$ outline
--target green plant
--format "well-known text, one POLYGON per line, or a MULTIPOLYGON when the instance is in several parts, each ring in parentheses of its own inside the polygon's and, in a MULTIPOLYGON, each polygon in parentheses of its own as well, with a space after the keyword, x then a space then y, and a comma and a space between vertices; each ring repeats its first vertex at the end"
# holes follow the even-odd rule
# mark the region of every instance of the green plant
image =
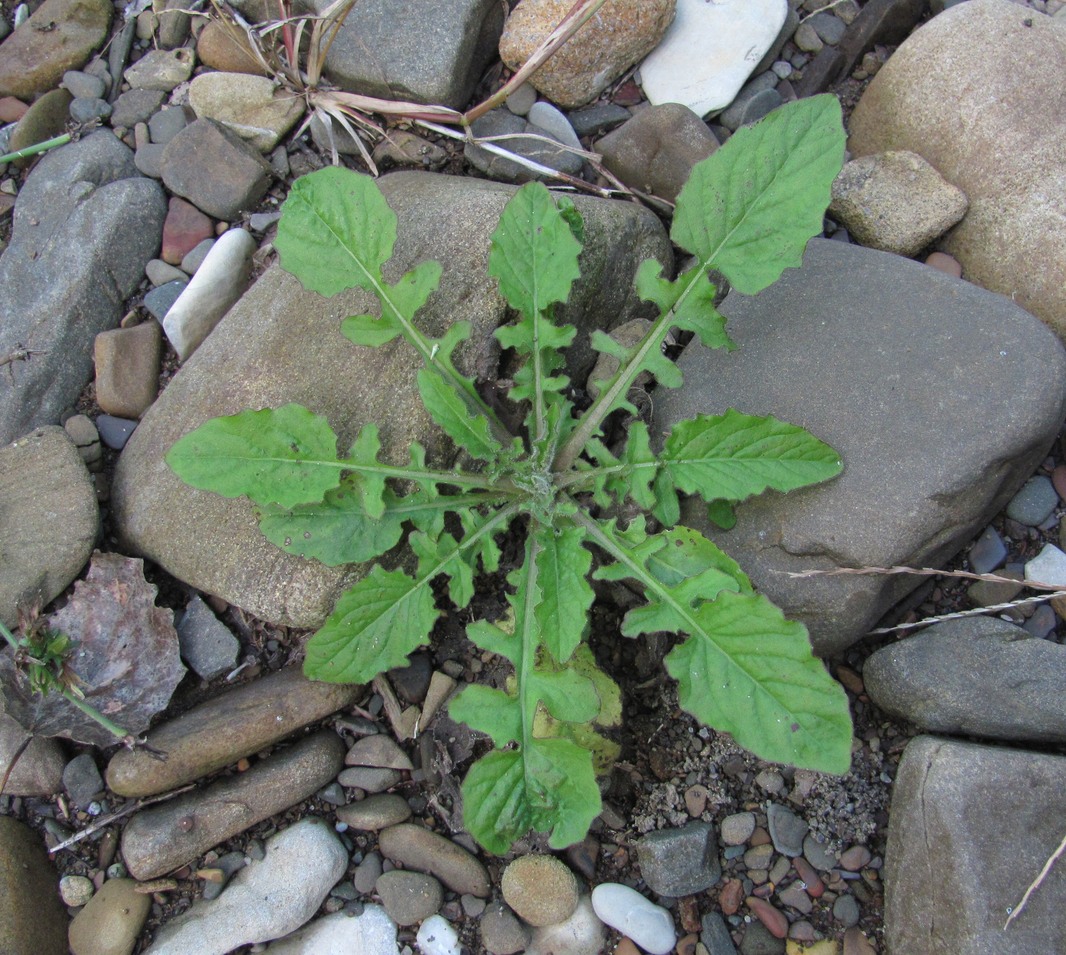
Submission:
POLYGON ((618 359, 618 369, 582 414, 569 398, 562 353, 577 333, 551 315, 577 278, 582 223, 573 204, 537 184, 524 185, 507 204, 491 243, 488 269, 517 318, 495 334, 522 362, 509 397, 526 410, 522 434, 512 435, 453 362, 454 348, 470 334, 463 322, 434 341, 413 320, 437 286, 441 265, 423 261, 391 286, 380 271, 392 254, 397 220, 372 180, 343 169, 323 169, 293 184, 275 241, 283 267, 325 297, 358 285, 379 299, 382 314, 347 317, 340 330, 357 345, 378 346, 402 336, 423 358, 417 388, 430 416, 478 465, 471 469, 430 467, 417 443, 404 463, 380 462, 378 428, 366 424, 347 454, 337 455, 337 437, 323 418, 296 404, 210 420, 174 443, 166 461, 187 484, 230 497, 245 495, 258 507, 261 531, 280 548, 334 565, 373 560, 407 537, 415 570, 375 566, 339 599, 334 612, 307 645, 305 672, 314 679, 360 683, 405 662, 440 617, 430 584, 446 577, 448 597, 461 609, 472 601, 475 573, 500 565, 498 537, 506 531, 525 534, 523 561, 509 573, 511 617, 497 624, 476 621, 466 631, 474 644, 509 661, 515 672, 505 689, 469 685, 450 703, 452 716, 491 736, 495 748, 471 767, 463 785, 465 826, 484 847, 499 854, 530 829, 551 830, 552 847, 580 840, 601 807, 594 769, 612 754, 597 729, 619 717, 618 691, 583 644, 593 592, 588 578, 632 581, 643 589, 647 603, 626 613, 621 630, 626 637, 664 631, 685 635, 665 659, 683 708, 764 758, 840 774, 850 766, 851 729, 845 695, 812 654, 806 631, 758 593, 736 563, 696 530, 679 525, 679 494, 697 494, 718 507, 767 490, 785 491, 828 479, 842 469, 837 452, 796 426, 736 412, 701 416, 676 424, 657 453, 646 425, 633 421, 619 450, 608 450, 603 432, 609 414, 632 409, 625 396, 640 373, 651 372, 660 386, 679 387, 682 375, 661 350, 671 328, 693 333, 706 346, 732 348, 708 273, 717 269, 741 293, 753 294, 799 263, 808 238, 820 232, 831 185, 843 159, 843 138, 838 101, 826 95, 790 104, 737 135, 694 171, 679 198, 670 236, 697 261, 673 282, 646 260, 635 277, 638 293, 659 308, 659 315, 638 345, 625 349, 599 330, 592 334, 593 347, 618 359), (622 526, 614 515, 624 506, 647 512, 622 526))

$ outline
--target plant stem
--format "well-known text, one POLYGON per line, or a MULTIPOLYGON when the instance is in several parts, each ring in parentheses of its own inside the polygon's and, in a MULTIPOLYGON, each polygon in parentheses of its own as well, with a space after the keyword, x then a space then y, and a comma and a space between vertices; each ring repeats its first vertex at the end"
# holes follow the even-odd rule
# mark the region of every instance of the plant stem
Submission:
POLYGON ((64 134, 19 150, 0 156, 0 163, 5 163, 16 160, 30 157, 56 147, 67 144, 71 141, 71 136, 68 132, 64 134))
MULTIPOLYGON (((120 740, 124 740, 133 737, 128 732, 80 698, 65 686, 57 687, 61 695, 82 712, 120 740)), ((15 653, 20 648, 18 641, 6 626, 0 621, 0 633, 15 653)))

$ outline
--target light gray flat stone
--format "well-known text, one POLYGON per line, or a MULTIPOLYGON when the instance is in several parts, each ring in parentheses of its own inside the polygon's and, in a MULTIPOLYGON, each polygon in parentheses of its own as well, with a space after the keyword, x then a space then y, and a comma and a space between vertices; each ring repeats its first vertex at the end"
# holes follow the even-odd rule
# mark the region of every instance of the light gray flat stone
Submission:
POLYGON ((708 527, 702 503, 691 499, 683 509, 682 519, 702 529, 739 562, 757 586, 790 616, 807 624, 816 652, 832 655, 855 642, 916 583, 916 578, 863 576, 790 579, 785 572, 819 568, 907 565, 937 566, 972 541, 1040 463, 1066 415, 1066 352, 1038 320, 1002 297, 896 256, 825 240, 811 240, 801 270, 787 270, 780 281, 753 298, 731 294, 721 307, 738 350, 711 352, 693 343, 678 361, 686 379, 683 389, 657 392, 652 433, 663 433, 675 422, 698 413, 719 414, 731 407, 749 414, 772 415, 808 429, 841 453, 845 471, 833 481, 786 495, 765 494, 738 507, 736 527, 727 533, 708 527))

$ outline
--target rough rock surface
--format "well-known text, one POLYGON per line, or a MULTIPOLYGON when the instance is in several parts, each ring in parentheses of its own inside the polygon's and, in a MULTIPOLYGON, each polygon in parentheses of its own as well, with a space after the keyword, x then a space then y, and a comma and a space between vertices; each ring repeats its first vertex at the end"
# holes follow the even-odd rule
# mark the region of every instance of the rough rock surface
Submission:
POLYGON ((160 186, 137 173, 132 152, 109 131, 100 131, 48 153, 35 167, 22 188, 14 214, 11 243, 0 258, 0 357, 22 349, 33 353, 26 359, 12 363, 0 377, 0 443, 8 443, 40 425, 58 423, 60 413, 73 403, 92 375, 92 350, 96 333, 118 326, 124 302, 143 278, 145 264, 157 253, 166 206, 160 186), (45 281, 42 276, 61 276, 63 280, 45 281))
POLYGON ((0 938, 4 951, 17 955, 67 955, 67 916, 57 891, 58 877, 39 836, 18 820, 8 817, 0 817, 0 938))
POLYGON ((10 628, 16 625, 19 604, 28 606, 36 601, 42 609, 71 583, 91 556, 99 525, 99 513, 92 481, 75 444, 61 427, 44 427, 0 449, 0 484, 4 489, 4 503, 0 510, 0 621, 10 628))
POLYGON ((905 151, 890 151, 849 161, 833 184, 829 214, 845 226, 856 241, 865 246, 906 256, 913 256, 942 235, 965 215, 968 203, 965 195, 946 180, 919 155, 905 151))
MULTIPOLYGON (((437 0, 430 9, 404 0, 359 0, 348 15, 326 58, 325 74, 342 89, 390 99, 447 106, 456 109, 464 109, 482 73, 495 54, 503 22, 502 6, 492 0, 437 0)), ((320 12, 328 5, 328 0, 309 0, 308 5, 320 12)))
POLYGON ((1034 638, 1021 628, 1003 620, 983 616, 942 622, 922 632, 876 651, 865 663, 863 674, 866 689, 878 707, 927 731, 1011 740, 1055 742, 1066 741, 1066 699, 1061 691, 1066 682, 1066 648, 1055 642, 1034 638))
POLYGON ((709 529, 700 504, 690 500, 682 518, 710 535, 746 569, 755 584, 793 618, 807 624, 817 653, 833 654, 855 642, 916 583, 900 577, 788 578, 784 572, 820 568, 905 565, 934 567, 970 542, 1031 474, 1058 433, 1066 408, 1066 352, 1035 318, 1003 298, 900 257, 826 240, 811 240, 801 269, 786 271, 779 282, 752 298, 732 294, 721 307, 738 350, 729 353, 690 346, 678 362, 686 380, 682 389, 657 393, 653 433, 662 433, 675 422, 698 413, 717 414, 731 407, 749 414, 771 415, 806 428, 841 452, 845 471, 833 481, 786 495, 766 494, 738 507, 736 528, 728 532, 709 529))
MULTIPOLYGON (((528 81, 558 106, 568 109, 587 104, 630 67, 655 48, 674 18, 675 0, 610 0, 559 49, 528 81)), ((524 0, 508 17, 500 42, 500 57, 512 71, 520 68, 554 29, 573 5, 569 0, 524 0)))
POLYGON ((851 117, 849 148, 856 158, 889 150, 910 150, 922 156, 970 199, 967 216, 942 240, 941 247, 960 262, 969 280, 1008 296, 1066 337, 1066 260, 1048 250, 1066 248, 1066 221, 1057 198, 1066 195, 1066 166, 1062 161, 1061 126, 1055 118, 1066 114, 1066 19, 1049 17, 1007 0, 971 0, 948 9, 913 34, 895 53, 870 84, 851 117))
MULTIPOLYGON (((320 626, 342 588, 352 581, 350 573, 292 556, 265 544, 247 502, 195 491, 180 483, 162 457, 177 438, 212 416, 297 401, 328 417, 345 447, 365 422, 381 424, 386 456, 406 448, 412 438, 425 441, 432 461, 449 453, 429 425, 414 388, 418 357, 401 342, 375 351, 355 348, 339 332, 341 318, 377 307, 365 293, 357 291, 326 300, 304 290, 295 278, 276 267, 265 274, 229 312, 146 415, 119 461, 112 493, 118 527, 128 545, 158 561, 173 575, 265 618, 304 627, 320 626)), ((399 218, 397 254, 385 273, 393 279, 414 263, 428 258, 447 263, 441 286, 418 320, 435 335, 451 320, 471 319, 474 329, 471 343, 456 352, 462 372, 495 380, 500 355, 490 332, 507 317, 504 304, 486 270, 489 238, 514 187, 424 173, 396 173, 379 181, 399 218)), ((632 278, 639 261, 654 256, 669 264, 669 244, 656 216, 631 204, 575 196, 575 205, 585 218, 586 247, 581 260, 582 274, 569 305, 557 314, 580 328, 570 373, 580 381, 594 360, 585 335, 592 326, 609 328, 647 312, 632 290, 632 278)))
POLYGON ((899 766, 893 792, 885 869, 885 919, 888 950, 893 953, 951 953, 955 955, 1042 955, 1059 950, 1066 933, 1066 911, 1061 903, 1066 887, 1066 871, 1055 865, 1016 921, 1005 931, 1003 921, 1060 843, 1066 806, 1066 757, 919 736, 908 744, 899 766))
POLYGON ((14 96, 29 101, 55 87, 66 71, 79 68, 86 63, 94 49, 102 45, 107 37, 114 10, 109 0, 46 0, 21 27, 15 30, 0 46, 0 96, 14 96))
POLYGON ((244 945, 279 938, 296 930, 309 920, 344 871, 348 861, 348 852, 326 823, 309 816, 267 840, 265 858, 242 869, 217 899, 196 902, 186 914, 166 924, 144 955, 222 955, 244 945))

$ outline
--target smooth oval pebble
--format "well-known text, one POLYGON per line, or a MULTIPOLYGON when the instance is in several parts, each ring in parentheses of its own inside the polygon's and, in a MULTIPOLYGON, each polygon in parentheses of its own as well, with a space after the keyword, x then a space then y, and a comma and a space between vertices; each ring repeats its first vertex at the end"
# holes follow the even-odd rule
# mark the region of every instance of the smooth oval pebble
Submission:
POLYGON ((375 888, 388 915, 401 927, 413 925, 438 912, 443 901, 443 892, 440 882, 432 876, 417 872, 396 869, 382 874, 376 881, 375 888))
POLYGON ((343 806, 337 809, 336 815, 338 820, 353 828, 365 831, 375 831, 404 822, 411 816, 410 806, 401 796, 394 794, 377 794, 360 801, 343 806))
POLYGON ((754 896, 749 896, 746 900, 747 906, 772 935, 777 938, 786 938, 789 924, 786 916, 767 901, 754 896))
POLYGON ((677 937, 671 915, 667 910, 651 902, 634 889, 615 883, 604 883, 592 890, 592 904, 596 915, 607 925, 625 935, 651 955, 666 955, 674 948, 677 937))
POLYGON ((721 821, 720 832, 722 840, 726 845, 742 845, 750 838, 755 829, 755 815, 751 812, 742 812, 727 816, 721 821))
POLYGON ((380 793, 399 783, 402 778, 400 772, 394 769, 360 766, 346 768, 338 775, 337 780, 342 786, 364 790, 369 793, 380 793))
POLYGON ((535 927, 557 924, 569 918, 577 908, 579 891, 576 878, 567 866, 555 857, 547 855, 526 855, 513 860, 504 870, 501 886, 504 901, 526 922, 535 927))
POLYGON ((68 941, 72 955, 113 955, 132 952, 151 907, 152 899, 150 895, 137 893, 135 880, 122 878, 108 880, 71 922, 68 932, 68 941))
POLYGON ((414 768, 411 760, 395 741, 382 733, 361 738, 352 745, 346 754, 345 765, 384 768, 406 771, 410 771, 414 768))
POLYGON ((95 888, 91 880, 84 876, 68 875, 61 878, 59 885, 60 895, 65 905, 72 907, 82 907, 94 896, 95 888))
POLYGON ((410 868, 433 875, 458 894, 468 894, 481 898, 489 897, 490 883, 487 870, 474 855, 452 841, 419 825, 405 823, 383 830, 379 836, 379 849, 386 858, 410 868))

